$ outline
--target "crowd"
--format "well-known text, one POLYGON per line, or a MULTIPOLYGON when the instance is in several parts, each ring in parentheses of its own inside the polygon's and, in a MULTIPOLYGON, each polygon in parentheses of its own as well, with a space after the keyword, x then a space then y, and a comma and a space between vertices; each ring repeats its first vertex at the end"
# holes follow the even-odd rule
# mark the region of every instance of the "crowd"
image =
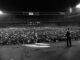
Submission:
MULTIPOLYGON (((62 41, 66 41, 65 32, 66 31, 58 30, 52 30, 46 29, 48 30, 44 29, 46 30, 43 29, 43 30, 36 29, 38 30, 34 29, 29 29, 25 28, 27 29, 19 28, 12 28, 14 29, 7 28, 3 28, 5 29, 0 29, 0 45, 10 45, 23 44, 27 44, 39 42, 49 42, 47 43, 51 42, 62 41)), ((73 33, 73 31, 71 37, 72 35, 72 39, 74 39, 78 40, 79 36, 79 32, 73 33)))

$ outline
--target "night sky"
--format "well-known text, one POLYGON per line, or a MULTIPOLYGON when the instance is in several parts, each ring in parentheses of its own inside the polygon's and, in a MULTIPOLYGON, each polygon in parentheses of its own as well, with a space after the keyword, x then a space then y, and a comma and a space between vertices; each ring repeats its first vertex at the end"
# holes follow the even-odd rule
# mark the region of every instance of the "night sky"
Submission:
POLYGON ((73 6, 77 4, 77 0, 51 0, 53 1, 47 0, 46 1, 44 0, 45 1, 41 0, 43 1, 37 0, 38 1, 26 0, 18 0, 20 1, 16 0, 0 0, 0 9, 3 9, 9 11, 33 11, 46 12, 54 12, 65 11, 69 6, 73 6))
POLYGON ((27 21, 29 18, 30 21, 31 18, 35 18, 37 19, 32 19, 34 21, 39 19, 39 21, 46 21, 44 22, 49 21, 50 21, 50 19, 64 18, 62 17, 65 15, 58 15, 60 14, 57 15, 53 14, 55 15, 51 15, 55 12, 63 12, 67 11, 68 6, 69 7, 72 7, 76 5, 76 3, 77 5, 79 0, 51 0, 53 1, 47 0, 46 1, 44 0, 43 1, 39 0, 35 1, 31 0, 0 0, 0 10, 5 11, 3 10, 10 12, 14 12, 13 14, 11 13, 12 14, 9 18, 9 20, 7 16, 7 18, 0 18, 0 23, 10 23, 8 22, 13 23, 14 22, 15 23, 16 22, 23 23, 27 21), (21 13, 26 11, 27 12, 31 12, 29 11, 34 12, 38 12, 40 13, 39 17, 38 15, 34 16, 29 16, 25 13, 26 14, 21 13), (15 12, 19 12, 19 14, 15 13, 15 12), (27 20, 26 19, 22 20, 24 19, 22 18, 27 18, 27 20), (19 19, 15 19, 17 18, 21 18, 19 19), (47 13, 50 12, 49 14, 47 13), (16 18, 14 18, 15 16, 16 18))

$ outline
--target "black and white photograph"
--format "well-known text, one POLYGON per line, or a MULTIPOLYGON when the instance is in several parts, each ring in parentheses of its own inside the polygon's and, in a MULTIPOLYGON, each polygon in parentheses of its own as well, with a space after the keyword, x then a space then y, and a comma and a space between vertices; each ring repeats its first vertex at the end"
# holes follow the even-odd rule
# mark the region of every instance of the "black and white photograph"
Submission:
POLYGON ((0 0, 0 60, 80 60, 80 27, 80 0, 52 0, 54 1, 46 0, 0 0))

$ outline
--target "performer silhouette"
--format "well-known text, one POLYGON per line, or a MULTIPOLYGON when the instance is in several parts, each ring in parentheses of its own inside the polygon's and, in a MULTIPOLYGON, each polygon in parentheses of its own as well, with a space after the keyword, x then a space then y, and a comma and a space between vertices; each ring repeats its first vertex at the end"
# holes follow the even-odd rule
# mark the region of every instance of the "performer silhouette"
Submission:
POLYGON ((66 34, 67 40, 66 38, 67 42, 67 47, 71 47, 71 38, 69 29, 68 27, 66 34))

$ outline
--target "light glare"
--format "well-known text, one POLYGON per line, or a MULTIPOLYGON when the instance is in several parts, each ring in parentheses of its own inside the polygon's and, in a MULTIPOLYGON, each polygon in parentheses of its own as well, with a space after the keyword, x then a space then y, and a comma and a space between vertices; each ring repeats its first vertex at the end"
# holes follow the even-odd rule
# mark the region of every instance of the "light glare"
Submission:
POLYGON ((34 13, 33 12, 29 12, 29 15, 34 15, 34 13))
POLYGON ((36 43, 34 44, 27 44, 23 45, 23 46, 36 48, 46 48, 50 47, 50 44, 42 43, 36 43))
POLYGON ((77 6, 76 4, 76 8, 80 8, 80 2, 77 6))
POLYGON ((3 11, 0 11, 0 14, 3 14, 3 11))
POLYGON ((72 13, 72 8, 69 9, 70 13, 72 13))

